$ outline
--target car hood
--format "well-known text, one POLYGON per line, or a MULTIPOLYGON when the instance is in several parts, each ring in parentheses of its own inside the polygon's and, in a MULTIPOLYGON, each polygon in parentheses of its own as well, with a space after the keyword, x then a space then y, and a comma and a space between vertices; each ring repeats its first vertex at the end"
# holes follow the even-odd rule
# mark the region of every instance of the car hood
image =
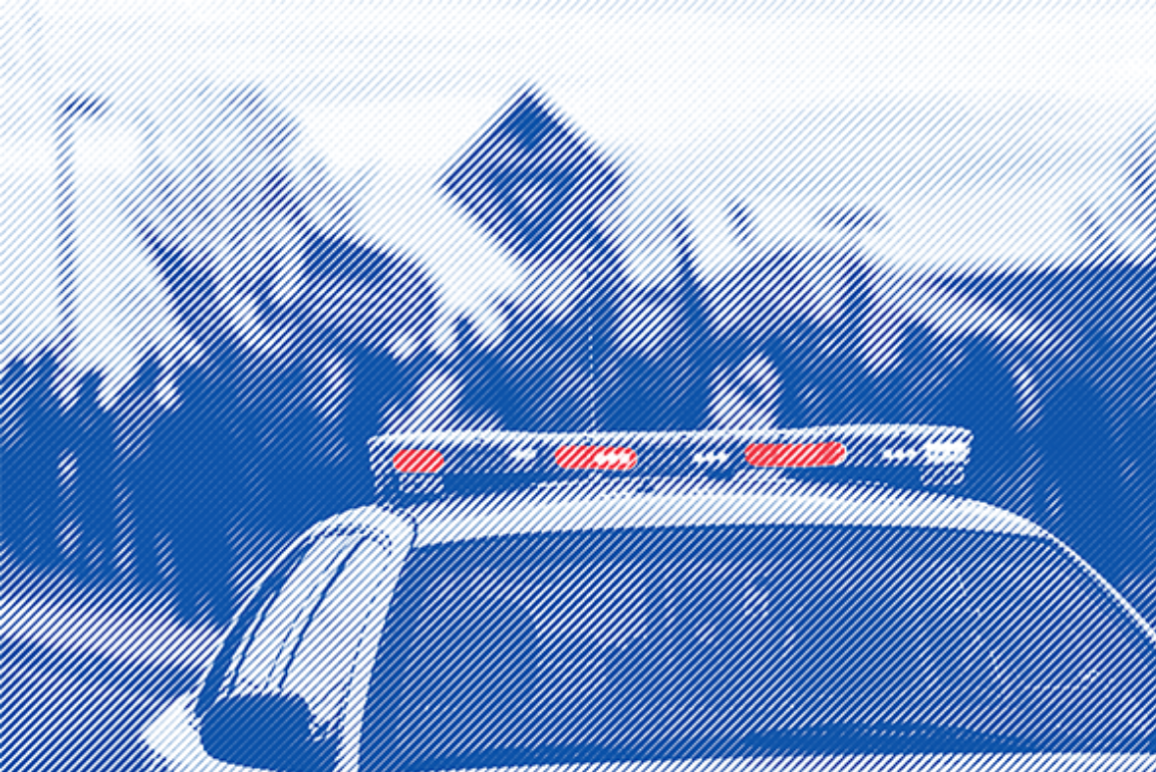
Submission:
MULTIPOLYGON (((978 772, 1137 772, 1141 770, 1156 772, 1156 754, 945 754, 941 755, 858 755, 763 757, 655 762, 637 762, 547 765, 501 768, 501 772, 651 772, 978 772)), ((243 768, 221 763, 205 755, 195 731, 191 715, 192 699, 190 695, 175 702, 144 730, 144 740, 156 756, 160 768, 174 772, 232 772, 243 768)))

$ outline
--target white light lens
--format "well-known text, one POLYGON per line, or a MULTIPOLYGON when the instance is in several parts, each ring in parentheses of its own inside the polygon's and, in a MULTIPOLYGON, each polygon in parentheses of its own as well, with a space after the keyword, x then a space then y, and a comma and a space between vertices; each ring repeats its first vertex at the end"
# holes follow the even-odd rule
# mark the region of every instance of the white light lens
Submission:
POLYGON ((691 462, 697 465, 712 464, 721 464, 726 462, 730 456, 726 453, 718 450, 719 452, 695 453, 691 462))
POLYGON ((928 465, 959 465, 968 463, 970 443, 966 442, 935 442, 927 443, 924 447, 924 463, 928 465))
POLYGON ((905 449, 886 449, 881 452, 881 457, 882 461, 890 463, 910 463, 915 461, 918 455, 918 450, 911 448, 905 449))

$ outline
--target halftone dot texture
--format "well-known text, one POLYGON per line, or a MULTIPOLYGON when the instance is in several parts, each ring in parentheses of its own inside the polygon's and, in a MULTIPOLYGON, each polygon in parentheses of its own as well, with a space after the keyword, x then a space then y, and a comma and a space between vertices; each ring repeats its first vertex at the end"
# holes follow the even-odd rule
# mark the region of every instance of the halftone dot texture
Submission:
POLYGON ((336 763, 389 770, 649 761, 726 766, 768 765, 862 769, 937 768, 974 759, 941 753, 1009 754, 991 763, 1016 768, 1140 768, 1154 731, 1152 641, 1116 597, 1038 529, 1051 531, 1147 614, 1156 610, 1154 287, 1156 10, 1134 3, 468 3, 81 3, 16 0, 5 5, 1 184, 0 769, 153 769, 158 751, 176 769, 208 769, 194 725, 216 751, 291 770, 336 763), (959 501, 846 476, 837 440, 740 450, 703 447, 687 479, 638 479, 652 459, 627 433, 913 423, 965 427, 975 435, 959 501), (424 431, 567 433, 569 441, 511 461, 605 477, 526 490, 497 474, 456 481, 448 449, 414 443, 390 458, 425 504, 339 517, 305 543, 286 547, 310 526, 393 495, 370 471, 370 437, 424 431), (779 470, 813 466, 831 478, 793 488, 779 470), (365 711, 364 746, 341 730, 365 711), (753 458, 755 482, 722 479, 753 458))

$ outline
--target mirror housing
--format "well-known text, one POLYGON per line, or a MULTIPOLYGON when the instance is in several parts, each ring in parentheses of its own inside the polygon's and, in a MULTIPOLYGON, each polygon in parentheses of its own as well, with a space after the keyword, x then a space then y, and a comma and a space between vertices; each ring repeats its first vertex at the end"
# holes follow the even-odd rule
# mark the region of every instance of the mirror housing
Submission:
POLYGON ((336 767, 336 738, 318 738, 313 731, 313 717, 305 699, 295 694, 243 694, 226 697, 215 702, 202 718, 200 732, 202 748, 212 757, 232 764, 290 772, 332 772, 336 767))

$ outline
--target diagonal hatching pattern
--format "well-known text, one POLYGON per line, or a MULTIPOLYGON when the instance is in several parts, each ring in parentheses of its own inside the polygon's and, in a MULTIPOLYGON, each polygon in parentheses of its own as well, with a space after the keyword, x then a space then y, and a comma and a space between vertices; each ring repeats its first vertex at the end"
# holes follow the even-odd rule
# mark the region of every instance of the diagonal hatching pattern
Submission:
MULTIPOLYGON (((529 34, 580 49, 583 73, 561 78, 550 57, 509 35, 519 77, 418 64, 389 83, 393 93, 476 91, 494 114, 419 175, 378 164, 353 172, 326 158, 317 98, 330 82, 302 71, 258 85, 154 87, 155 73, 120 77, 105 96, 62 87, 85 79, 51 60, 91 31, 49 28, 31 1, 14 10, 14 108, 4 120, 3 407, 0 482, 0 769, 213 769, 208 754, 259 767, 383 769, 422 769, 710 759, 719 764, 833 753, 839 767, 939 766, 941 753, 1015 753, 1010 763, 1059 768, 1058 756, 1149 752, 1156 729, 1152 634, 1097 574, 1151 614, 1156 511, 1152 266, 1155 163, 1150 115, 1130 103, 1107 112, 1050 97, 887 96, 803 103, 750 120, 754 91, 783 88, 781 78, 744 86, 743 109, 717 110, 706 138, 684 141, 732 91, 701 46, 765 63, 766 19, 737 6, 691 35, 692 15, 639 16, 639 50, 683 41, 640 108, 603 82, 643 54, 613 48, 632 11, 606 8, 529 34), (913 480, 836 478, 817 488, 766 470, 749 487, 688 471, 685 480, 589 480, 529 488, 498 470, 458 479, 451 464, 420 482, 437 501, 405 506, 389 477, 373 477, 367 440, 385 433, 760 430, 855 423, 950 425, 975 433, 961 495, 1013 511, 1024 519, 906 489, 913 480), (623 115, 659 110, 677 149, 605 138, 594 95, 604 93, 623 115), (663 109, 664 76, 688 79, 701 96, 693 110, 663 109)), ((396 30, 387 45, 472 68, 495 53, 449 29, 419 52, 396 30)), ((325 27, 300 56, 357 48, 362 37, 325 27)), ((348 71, 341 82, 349 106, 389 78, 348 71)), ((619 444, 611 452, 608 475, 647 470, 647 457, 619 444)), ((129 16, 93 25, 113 41, 131 41, 139 24, 129 16)), ((469 17, 501 27, 509 8, 469 17)), ((727 461, 704 445, 702 462, 727 461)))

